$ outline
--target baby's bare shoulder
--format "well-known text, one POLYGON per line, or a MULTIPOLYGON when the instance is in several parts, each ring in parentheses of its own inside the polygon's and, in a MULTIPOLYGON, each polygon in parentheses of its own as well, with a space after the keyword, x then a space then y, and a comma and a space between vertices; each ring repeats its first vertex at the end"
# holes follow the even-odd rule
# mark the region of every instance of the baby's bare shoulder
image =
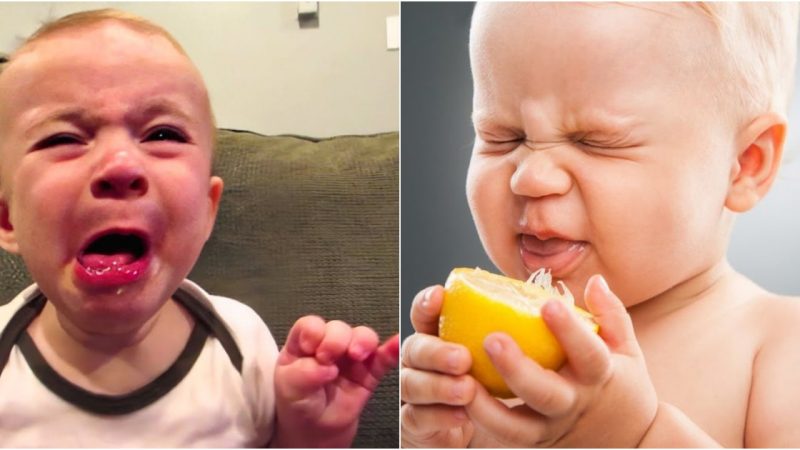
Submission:
POLYGON ((769 340, 774 335, 786 331, 794 331, 800 336, 800 297, 786 296, 769 292, 746 277, 738 274, 726 283, 724 288, 711 298, 709 304, 720 311, 724 311, 720 318, 757 341, 769 340))
POLYGON ((753 295, 749 303, 751 310, 751 318, 765 325, 770 325, 764 330, 768 331, 767 336, 774 334, 775 332, 780 333, 785 328, 800 334, 800 302, 800 297, 780 295, 765 291, 762 291, 753 295))
POLYGON ((752 301, 754 313, 752 318, 760 328, 763 334, 753 362, 746 431, 745 446, 794 447, 800 445, 800 428, 795 426, 800 417, 800 410, 796 407, 800 402, 800 386, 796 382, 796 374, 800 372, 800 354, 797 350, 800 339, 800 298, 769 293, 765 293, 752 301))

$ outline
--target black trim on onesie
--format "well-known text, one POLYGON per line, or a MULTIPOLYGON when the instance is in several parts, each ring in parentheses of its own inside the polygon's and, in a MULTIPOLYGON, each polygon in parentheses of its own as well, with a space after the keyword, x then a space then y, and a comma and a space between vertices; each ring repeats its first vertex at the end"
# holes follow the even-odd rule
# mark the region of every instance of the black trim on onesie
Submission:
POLYGON ((209 309, 201 302, 188 293, 182 290, 178 290, 173 297, 193 314, 195 318, 205 324, 223 347, 237 371, 241 374, 243 365, 243 357, 239 348, 229 330, 215 312, 209 309))
POLYGON ((70 382, 52 369, 43 357, 26 331, 22 333, 17 343, 30 368, 43 385, 62 399, 88 412, 105 415, 123 415, 139 410, 153 403, 171 391, 188 373, 199 356, 209 333, 203 323, 196 322, 187 344, 175 362, 164 372, 151 382, 136 390, 124 395, 113 395, 97 394, 84 389, 70 382))
POLYGON ((46 303, 46 299, 40 291, 37 291, 35 297, 22 306, 19 310, 17 310, 0 334, 0 374, 6 365, 14 346, 22 333, 26 330, 28 326, 41 311, 46 303))
POLYGON ((34 298, 21 307, 14 315, 0 335, 0 374, 6 365, 14 344, 18 346, 27 363, 40 382, 57 396, 81 409, 92 413, 104 415, 119 415, 131 413, 150 405, 171 391, 189 373, 202 351, 208 337, 213 336, 220 342, 237 371, 242 372, 242 355, 233 337, 221 319, 201 301, 182 289, 178 289, 173 297, 195 317, 195 324, 185 347, 177 359, 169 368, 150 383, 130 393, 122 395, 108 395, 92 393, 70 382, 55 371, 47 362, 36 347, 26 330, 30 323, 42 310, 47 300, 41 292, 37 291, 34 298))

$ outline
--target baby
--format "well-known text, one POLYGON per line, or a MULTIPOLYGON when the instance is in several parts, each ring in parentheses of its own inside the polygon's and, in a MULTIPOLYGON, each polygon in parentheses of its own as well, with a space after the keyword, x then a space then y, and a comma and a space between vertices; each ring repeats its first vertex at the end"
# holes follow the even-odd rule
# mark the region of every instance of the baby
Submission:
POLYGON ((515 342, 502 332, 488 335, 484 349, 518 399, 506 404, 491 396, 467 374, 472 361, 466 348, 436 338, 443 291, 439 285, 425 289, 415 297, 410 316, 417 332, 403 345, 401 381, 403 445, 432 447, 497 446, 635 447, 800 446, 800 388, 795 380, 800 370, 800 300, 768 293, 731 268, 724 257, 735 214, 751 209, 768 191, 780 166, 787 125, 785 117, 794 68, 798 22, 798 3, 624 4, 552 4, 498 3, 477 5, 469 38, 474 85, 473 120, 476 137, 467 180, 468 201, 482 242, 492 261, 506 274, 522 280, 539 267, 548 267, 573 290, 577 303, 593 312, 601 330, 596 336, 560 301, 547 302, 541 316, 565 349, 567 364, 557 372, 545 370, 523 355, 515 342))
POLYGON ((356 432, 359 415, 382 376, 398 363, 397 336, 380 346, 374 330, 311 316, 296 321, 280 353, 267 327, 250 308, 232 300, 211 295, 185 279, 211 232, 223 189, 223 181, 210 173, 215 124, 203 79, 180 46, 164 29, 135 16, 110 9, 74 14, 44 26, 13 53, 0 74, 0 247, 21 255, 36 283, 0 309, 0 445, 13 447, 154 446, 162 447, 349 446, 356 432))

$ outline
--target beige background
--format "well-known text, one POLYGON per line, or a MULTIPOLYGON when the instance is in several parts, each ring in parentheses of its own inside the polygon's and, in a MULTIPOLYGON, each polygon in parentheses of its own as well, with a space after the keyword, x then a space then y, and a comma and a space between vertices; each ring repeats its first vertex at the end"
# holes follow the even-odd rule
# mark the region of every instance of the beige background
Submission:
POLYGON ((204 75, 220 127, 251 130, 264 134, 296 134, 319 137, 347 134, 368 134, 399 130, 399 51, 386 48, 386 17, 399 14, 398 2, 362 3, 319 2, 319 27, 300 29, 297 18, 297 2, 273 3, 140 3, 124 2, 0 3, 0 52, 8 53, 43 22, 75 11, 113 6, 142 16, 163 26, 181 43, 204 75))

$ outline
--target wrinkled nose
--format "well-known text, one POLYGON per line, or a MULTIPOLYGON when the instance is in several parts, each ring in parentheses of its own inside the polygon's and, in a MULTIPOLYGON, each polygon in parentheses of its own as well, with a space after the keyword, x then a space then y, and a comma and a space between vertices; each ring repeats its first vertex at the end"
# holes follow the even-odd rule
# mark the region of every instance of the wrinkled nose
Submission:
POLYGON ((143 196, 147 193, 149 184, 144 170, 138 160, 127 152, 117 152, 100 169, 91 184, 91 191, 94 197, 101 198, 129 199, 143 196))
POLYGON ((534 198, 540 198, 555 195, 563 195, 572 188, 572 177, 561 165, 554 156, 551 150, 536 150, 528 153, 517 165, 511 179, 511 189, 514 194, 534 198))

